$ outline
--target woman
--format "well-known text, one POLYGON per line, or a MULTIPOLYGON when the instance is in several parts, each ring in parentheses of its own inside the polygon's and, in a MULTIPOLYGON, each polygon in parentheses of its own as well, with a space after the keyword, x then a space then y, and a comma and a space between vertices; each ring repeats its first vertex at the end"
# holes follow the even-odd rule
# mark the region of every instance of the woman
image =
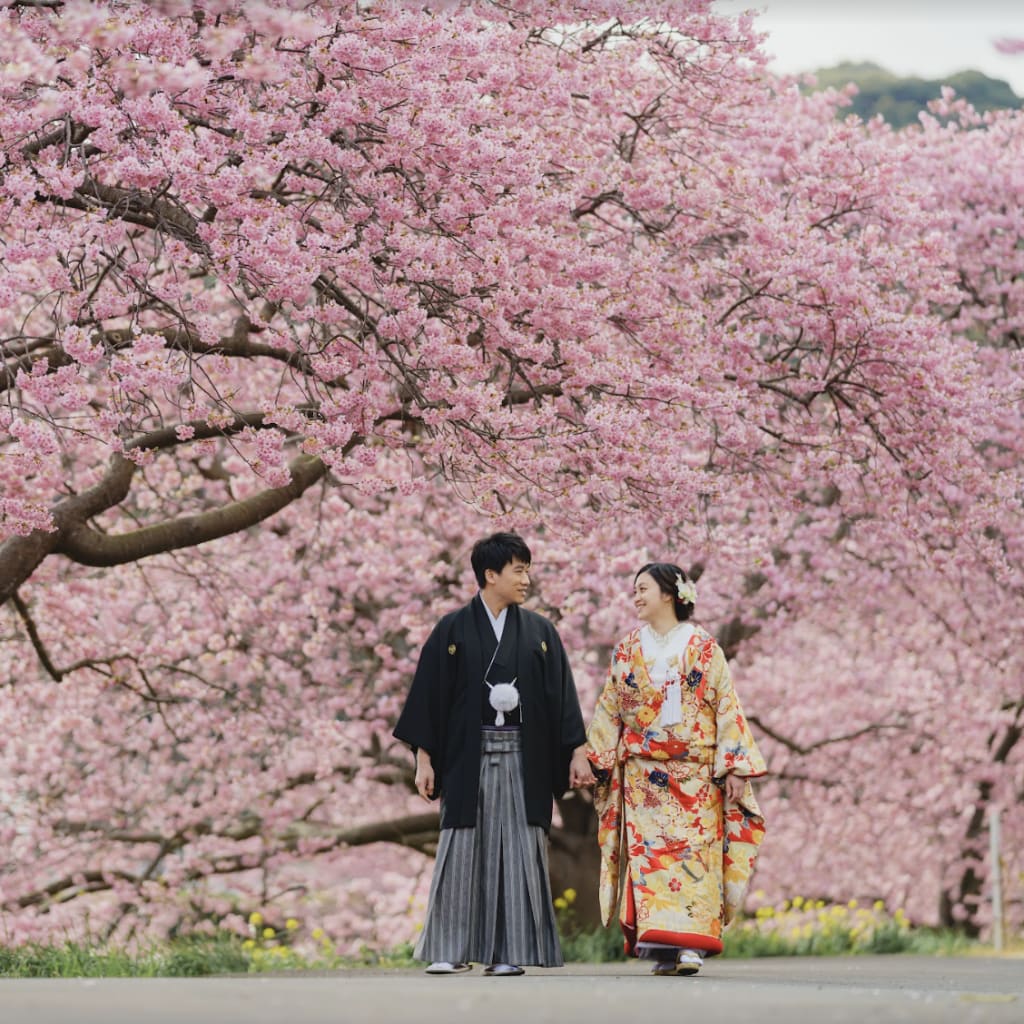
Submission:
POLYGON ((600 892, 603 923, 608 926, 617 908, 628 955, 654 960, 654 975, 696 974, 705 956, 722 952, 722 930, 740 906, 764 832, 764 822, 748 780, 765 774, 766 766, 745 721, 722 650, 710 634, 690 621, 696 599, 695 585, 677 565, 651 562, 641 568, 634 579, 634 602, 642 624, 619 642, 588 733, 588 756, 598 780, 595 794, 602 859, 600 892))

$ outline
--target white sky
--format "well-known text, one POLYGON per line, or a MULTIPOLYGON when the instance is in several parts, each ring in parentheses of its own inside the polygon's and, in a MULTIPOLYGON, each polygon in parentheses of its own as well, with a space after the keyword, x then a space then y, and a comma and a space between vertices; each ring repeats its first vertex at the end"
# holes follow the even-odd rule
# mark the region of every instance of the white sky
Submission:
POLYGON ((760 30, 770 33, 764 48, 774 59, 773 68, 782 73, 797 73, 848 61, 872 61, 897 74, 939 79, 960 70, 975 69, 1008 82, 1018 95, 1024 97, 1024 52, 1015 56, 1002 55, 992 46, 995 38, 1024 38, 1024 0, 715 0, 715 8, 727 15, 751 9, 762 12, 756 22, 760 30))

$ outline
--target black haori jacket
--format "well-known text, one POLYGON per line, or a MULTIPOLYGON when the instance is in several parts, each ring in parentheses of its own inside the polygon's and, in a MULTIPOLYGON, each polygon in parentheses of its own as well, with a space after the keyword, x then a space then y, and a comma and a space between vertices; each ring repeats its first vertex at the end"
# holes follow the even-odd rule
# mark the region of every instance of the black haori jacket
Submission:
MULTIPOLYGON (((415 750, 420 747, 430 752, 435 775, 435 797, 442 796, 441 828, 475 827, 477 820, 484 676, 496 642, 481 597, 477 596, 466 606, 441 618, 422 649, 410 690, 392 735, 415 750)), ((568 772, 572 751, 587 740, 575 685, 566 654, 554 625, 544 617, 511 604, 502 635, 517 637, 517 688, 520 694, 525 794, 528 823, 550 830, 553 800, 568 790, 568 772)))

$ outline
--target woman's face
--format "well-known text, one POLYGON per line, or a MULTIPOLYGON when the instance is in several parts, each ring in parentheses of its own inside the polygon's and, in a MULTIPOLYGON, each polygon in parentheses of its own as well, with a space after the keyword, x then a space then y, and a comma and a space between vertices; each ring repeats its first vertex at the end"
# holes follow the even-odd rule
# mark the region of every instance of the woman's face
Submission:
POLYGON ((634 604, 640 621, 649 622, 656 621, 664 616, 665 610, 671 611, 674 619, 673 597, 663 592, 649 573, 643 572, 636 579, 634 586, 634 604))

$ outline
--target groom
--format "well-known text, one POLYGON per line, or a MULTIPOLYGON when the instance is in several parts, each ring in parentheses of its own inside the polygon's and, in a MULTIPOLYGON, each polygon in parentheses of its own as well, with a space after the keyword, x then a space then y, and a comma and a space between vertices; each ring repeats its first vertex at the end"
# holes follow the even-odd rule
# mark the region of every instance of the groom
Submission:
POLYGON ((416 752, 416 789, 425 800, 441 797, 441 830, 425 924, 414 955, 430 962, 427 974, 468 972, 472 961, 487 965, 484 974, 495 976, 521 975, 524 965, 560 966, 563 962, 552 906, 547 859, 547 834, 551 824, 553 799, 593 779, 585 751, 585 731, 573 678, 561 640, 552 622, 521 607, 529 591, 531 552, 516 533, 496 533, 475 544, 470 559, 480 591, 468 605, 441 618, 424 645, 405 705, 393 734, 416 752))

